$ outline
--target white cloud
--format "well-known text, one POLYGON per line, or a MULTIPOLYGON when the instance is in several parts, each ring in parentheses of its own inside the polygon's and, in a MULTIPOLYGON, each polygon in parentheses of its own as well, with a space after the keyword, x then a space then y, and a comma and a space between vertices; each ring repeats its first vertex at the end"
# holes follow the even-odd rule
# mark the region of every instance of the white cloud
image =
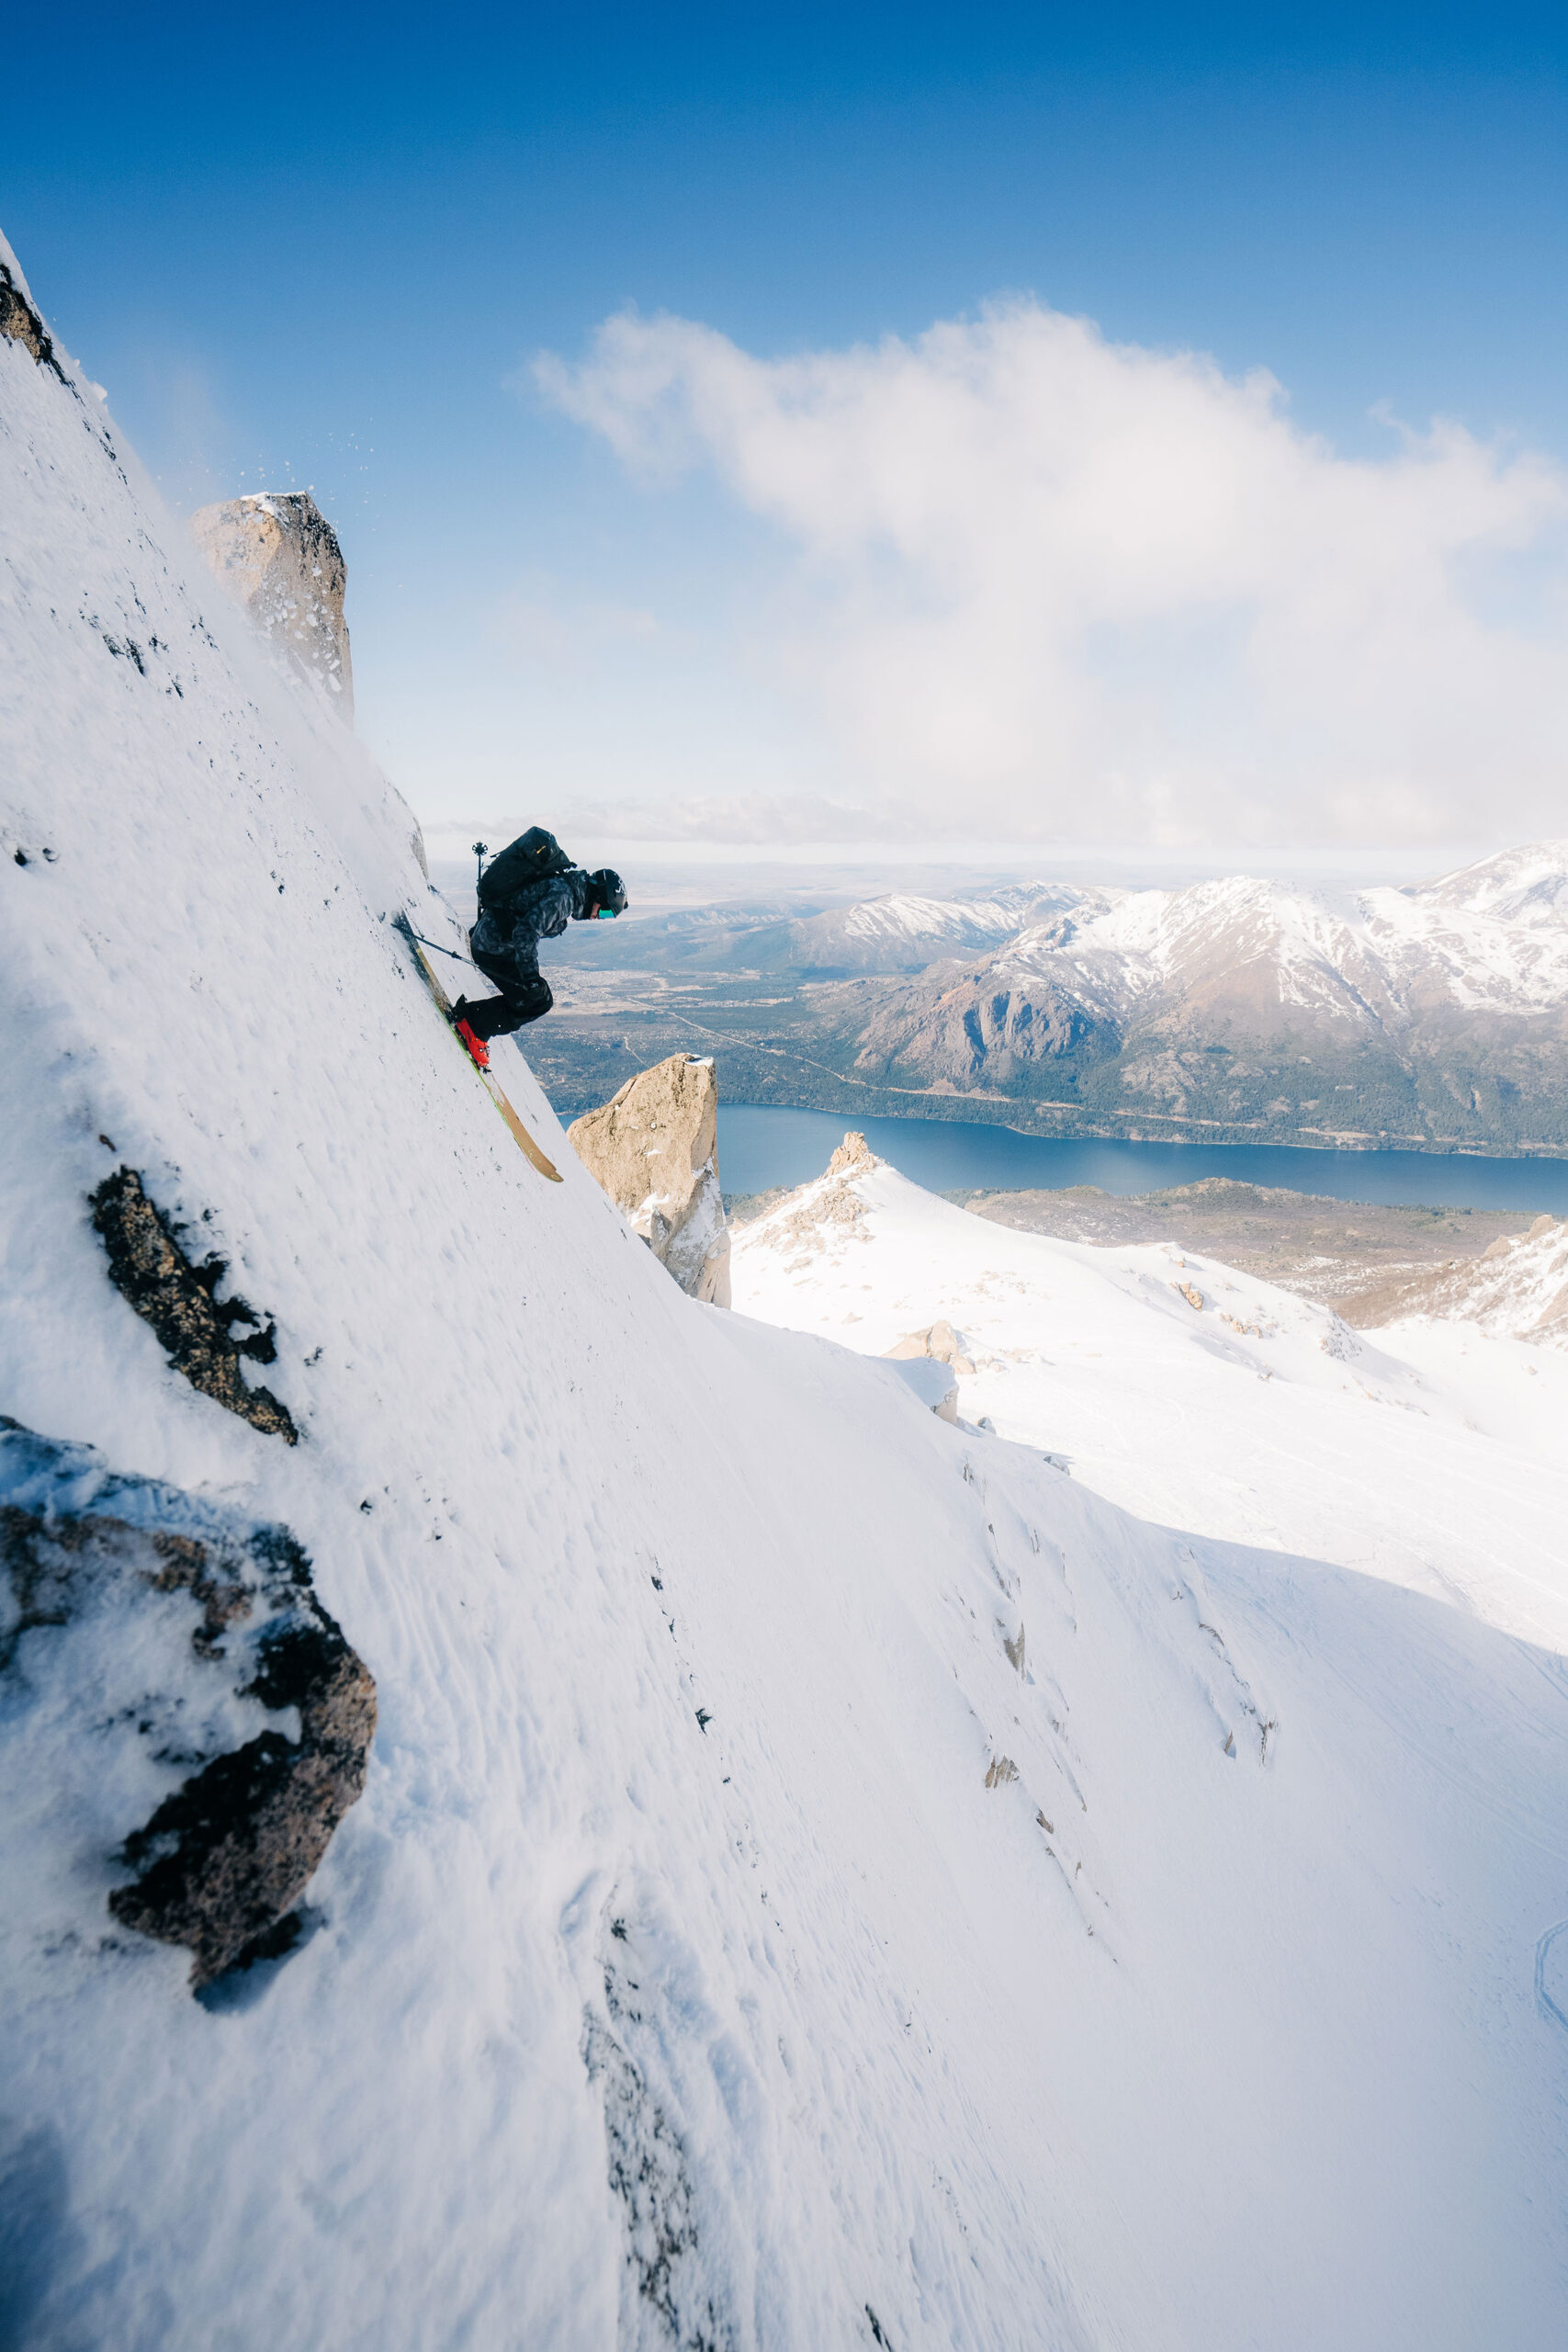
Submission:
POLYGON ((1348 460, 1293 424, 1272 377, 1228 378, 1203 356, 1111 345, 1091 323, 1018 300, 904 342, 759 361, 711 329, 675 318, 612 317, 580 366, 542 358, 536 377, 552 402, 605 439, 643 482, 709 468, 744 510, 778 526, 778 623, 763 657, 818 712, 869 819, 1032 839, 1382 842, 1562 830, 1568 759, 1562 635, 1568 610, 1568 476, 1558 463, 1441 423, 1420 434, 1389 424, 1385 457, 1348 460))
POLYGON ((571 599, 548 582, 536 583, 534 593, 516 592, 503 602, 490 629, 493 640, 513 662, 551 673, 581 676, 594 672, 629 646, 650 647, 660 636, 660 625, 652 613, 611 602, 571 599))
POLYGON ((574 827, 640 843, 694 844, 709 842, 769 850, 813 845, 841 848, 887 845, 904 839, 906 829, 897 811, 887 808, 860 808, 814 794, 751 791, 719 794, 673 794, 653 802, 644 799, 578 799, 570 808, 569 822, 574 827))

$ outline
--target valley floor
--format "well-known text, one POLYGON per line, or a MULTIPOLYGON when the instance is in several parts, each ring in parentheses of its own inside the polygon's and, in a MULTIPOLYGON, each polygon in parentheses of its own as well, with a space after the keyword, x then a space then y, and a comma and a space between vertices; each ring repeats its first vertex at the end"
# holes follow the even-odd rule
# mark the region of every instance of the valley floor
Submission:
POLYGON ((1505 1211, 1428 1208, 1346 1202, 1214 1177, 1144 1195, 1117 1197, 1090 1185, 1048 1190, 991 1190, 952 1195, 974 1212, 1004 1226, 1072 1241, 1103 1244, 1168 1241, 1194 1247, 1226 1265, 1333 1307, 1351 1325, 1369 1328, 1421 1309, 1435 1276, 1475 1261, 1501 1238, 1526 1234, 1536 1221, 1532 1216, 1505 1211))

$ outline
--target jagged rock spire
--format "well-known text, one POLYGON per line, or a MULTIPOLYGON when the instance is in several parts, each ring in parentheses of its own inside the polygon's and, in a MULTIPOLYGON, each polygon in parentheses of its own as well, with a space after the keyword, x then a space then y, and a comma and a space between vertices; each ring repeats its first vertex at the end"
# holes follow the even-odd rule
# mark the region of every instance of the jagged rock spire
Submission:
POLYGON ((347 568, 335 533, 308 492, 268 492, 202 507, 191 518, 192 532, 221 585, 248 613, 264 634, 280 643, 302 671, 318 678, 352 725, 353 686, 348 629, 343 614, 347 568))

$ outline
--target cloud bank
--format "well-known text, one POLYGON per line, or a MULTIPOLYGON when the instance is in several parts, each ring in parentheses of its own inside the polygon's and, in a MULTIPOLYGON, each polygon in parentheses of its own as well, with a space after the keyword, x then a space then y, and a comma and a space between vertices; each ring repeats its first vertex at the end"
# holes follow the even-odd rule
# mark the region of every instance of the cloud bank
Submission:
POLYGON ((751 654, 812 708, 868 830, 979 831, 995 839, 1163 842, 1410 842, 1562 830, 1568 779, 1568 475, 1555 460, 1440 422, 1419 433, 1388 423, 1385 456, 1348 459, 1292 423, 1280 385, 1264 371, 1230 379, 1205 356, 1110 344, 1091 322, 1021 300, 880 345, 761 361, 707 327, 674 317, 613 316, 579 365, 544 356, 534 372, 547 400, 604 439, 647 486, 707 469, 744 512, 777 526, 776 628, 751 654))

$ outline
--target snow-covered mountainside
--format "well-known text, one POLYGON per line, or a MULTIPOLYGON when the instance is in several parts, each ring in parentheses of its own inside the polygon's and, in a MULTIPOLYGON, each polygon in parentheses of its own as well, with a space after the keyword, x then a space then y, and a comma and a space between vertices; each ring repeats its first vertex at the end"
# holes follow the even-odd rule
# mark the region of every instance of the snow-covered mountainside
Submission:
POLYGON ((1514 851, 1417 888, 1372 888, 1338 901, 1238 876, 1179 890, 1084 894, 1077 907, 1054 922, 1023 926, 990 967, 1001 976, 1071 973, 1086 1004, 1106 1018, 1125 1022, 1142 1010, 1214 1001, 1217 990, 1247 1003, 1258 1019, 1276 1005, 1280 1018, 1311 1012, 1354 1025, 1399 1023, 1444 1001, 1460 1012, 1485 1006, 1523 1013, 1554 1010, 1568 993, 1568 841, 1514 851))
POLYGON ((1568 1351, 1568 1227, 1543 1215, 1524 1236, 1497 1238, 1476 1261, 1432 1272, 1423 1283, 1412 1284, 1401 1303, 1403 1318, 1467 1322, 1495 1337, 1528 1340, 1568 1351))
POLYGON ((604 936, 595 933, 555 949, 568 973, 591 968, 690 978, 705 973, 817 978, 849 975, 919 973, 939 959, 978 955, 998 948, 1029 924, 1043 922, 1077 904, 1083 894, 1072 886, 1026 882, 983 894, 941 899, 904 892, 804 913, 795 911, 787 897, 719 903, 647 916, 634 907, 633 920, 604 936))
MULTIPOLYGON (((456 944, 395 796, 310 684, 271 662, 143 492, 90 386, 0 334, 0 713, 4 713, 0 1408, 8 1604, 0 1679, 0 1996, 9 2063, 0 2113, 0 2274, 6 2340, 23 2346, 640 2347, 1336 2347, 1555 2346, 1568 2278, 1564 1580, 1540 1458, 1480 1438, 1397 1361, 1324 1351, 1309 1319, 1274 1346, 1169 1289, 1208 1270, 1128 1272, 1097 1390, 1128 1460, 1169 1461, 1172 1416, 1258 1509, 1253 1525, 1152 1476, 1154 1524, 1097 1476, 1061 1379, 1048 1449, 940 1422, 894 1365, 684 1297, 586 1174, 515 1046, 496 1051, 500 1080, 563 1178, 548 1183, 521 1153, 419 984, 391 916, 456 944), (194 1840, 185 1792, 245 1756, 293 1776, 301 1813, 273 1825, 285 1876, 300 1819, 324 1838, 292 1943, 191 1991, 191 1951, 137 1893, 194 1840), (1422 1464, 1456 1511, 1423 1580, 1376 1485, 1352 1556, 1350 1488, 1437 1431, 1422 1464), (1278 1524, 1251 1451, 1265 1415, 1342 1500, 1278 1524), (363 1792, 313 1682, 288 1684, 300 1626, 359 1696, 363 1792), (118 1261, 107 1204, 146 1203, 118 1261)), ((847 1197, 841 1286, 873 1250, 847 1197)))
MULTIPOLYGON (((1080 1245, 996 1225, 925 1193, 869 1156, 856 1169, 819 1178, 736 1234, 731 1261, 736 1308, 879 1356, 910 1331, 944 1320, 960 1337, 959 1410, 1019 1443, 1043 1447, 1070 1464, 1074 1476, 1146 1517, 1229 1541, 1267 1544, 1362 1567, 1432 1597, 1455 1597, 1522 1636, 1556 1642, 1568 1588, 1560 1529, 1568 1497, 1568 1361, 1541 1348, 1498 1344, 1488 1429, 1472 1429, 1472 1401, 1409 1361, 1405 1325, 1388 1332, 1353 1330, 1329 1309, 1173 1244, 1080 1245)), ((1557 1224, 1468 1270, 1475 1285, 1512 1267, 1535 1294, 1551 1290, 1568 1231, 1557 1224)))
POLYGON ((866 992, 845 989, 821 1016, 839 1067, 874 1086, 986 1093, 1059 1106, 1069 1120, 1141 1119, 1155 1135, 1224 1129, 1268 1139, 1561 1148, 1568 1146, 1568 842, 1517 850, 1416 889, 1376 888, 1334 899, 1239 876, 1171 891, 1089 891, 1051 920, 1026 924, 986 960, 964 970, 951 964, 866 992))
POLYGON ((1028 927, 1048 921, 1078 904, 1084 894, 1074 887, 1034 882, 1010 886, 976 897, 942 899, 900 892, 793 922, 789 927, 788 956, 791 967, 805 973, 917 971, 942 958, 969 956, 999 945, 1028 927))

